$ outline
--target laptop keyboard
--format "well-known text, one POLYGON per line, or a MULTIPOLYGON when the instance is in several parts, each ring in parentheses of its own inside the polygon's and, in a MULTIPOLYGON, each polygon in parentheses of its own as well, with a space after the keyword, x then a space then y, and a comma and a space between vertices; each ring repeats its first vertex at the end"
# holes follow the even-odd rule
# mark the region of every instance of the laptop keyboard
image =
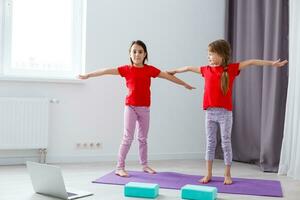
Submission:
POLYGON ((69 192, 67 192, 68 197, 74 196, 77 195, 77 194, 69 192))

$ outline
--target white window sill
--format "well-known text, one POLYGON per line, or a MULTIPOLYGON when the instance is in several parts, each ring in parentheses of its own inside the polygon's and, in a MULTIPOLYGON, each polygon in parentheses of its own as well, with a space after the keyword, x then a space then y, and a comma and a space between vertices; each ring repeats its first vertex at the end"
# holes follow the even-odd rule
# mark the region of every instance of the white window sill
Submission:
POLYGON ((49 83, 59 83, 76 84, 81 84, 85 82, 85 81, 79 79, 74 77, 66 78, 68 77, 63 78, 59 77, 27 77, 9 76, 1 76, 0 74, 0 82, 4 81, 15 82, 32 82, 49 83))

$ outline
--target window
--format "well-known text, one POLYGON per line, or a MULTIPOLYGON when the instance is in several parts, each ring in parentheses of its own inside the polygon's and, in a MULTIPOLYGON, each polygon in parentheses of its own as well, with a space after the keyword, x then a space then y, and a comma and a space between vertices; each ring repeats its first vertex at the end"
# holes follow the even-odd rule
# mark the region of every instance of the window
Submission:
POLYGON ((85 46, 85 17, 86 1, 82 0, 3 0, 4 4, 3 37, 2 44, 2 59, 1 76, 6 76, 48 78, 73 78, 82 71, 85 60, 84 54, 85 46))

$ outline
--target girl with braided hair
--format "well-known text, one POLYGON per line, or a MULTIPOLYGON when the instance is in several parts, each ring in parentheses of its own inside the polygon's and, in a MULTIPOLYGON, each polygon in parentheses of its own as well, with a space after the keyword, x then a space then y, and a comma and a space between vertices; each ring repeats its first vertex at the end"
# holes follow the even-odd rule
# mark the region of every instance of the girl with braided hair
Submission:
POLYGON ((241 70, 249 66, 255 65, 260 66, 267 65, 277 67, 283 67, 287 62, 287 60, 282 61, 278 60, 274 61, 268 60, 262 60, 252 59, 234 63, 230 63, 230 55, 231 49, 229 43, 222 39, 211 42, 208 46, 208 65, 197 67, 188 66, 169 71, 167 72, 173 75, 179 73, 190 71, 195 73, 200 74, 204 77, 205 81, 203 103, 203 108, 205 112, 206 140, 206 154, 205 158, 206 162, 207 174, 201 179, 199 181, 205 184, 211 181, 212 177, 212 166, 215 155, 215 150, 217 142, 216 140, 217 128, 220 127, 222 148, 224 156, 225 169, 224 178, 224 184, 232 184, 232 180, 230 170, 232 162, 231 132, 233 119, 232 114, 232 91, 234 80, 239 74, 241 70))

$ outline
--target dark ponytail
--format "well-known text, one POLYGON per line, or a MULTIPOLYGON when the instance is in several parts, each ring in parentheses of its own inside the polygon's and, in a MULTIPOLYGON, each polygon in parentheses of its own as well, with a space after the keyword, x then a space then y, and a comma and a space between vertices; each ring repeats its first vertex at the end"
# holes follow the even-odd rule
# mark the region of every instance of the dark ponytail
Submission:
POLYGON ((223 95, 226 95, 229 89, 229 77, 228 70, 228 66, 224 66, 226 67, 223 66, 224 70, 223 71, 221 77, 221 88, 223 95))

